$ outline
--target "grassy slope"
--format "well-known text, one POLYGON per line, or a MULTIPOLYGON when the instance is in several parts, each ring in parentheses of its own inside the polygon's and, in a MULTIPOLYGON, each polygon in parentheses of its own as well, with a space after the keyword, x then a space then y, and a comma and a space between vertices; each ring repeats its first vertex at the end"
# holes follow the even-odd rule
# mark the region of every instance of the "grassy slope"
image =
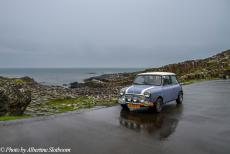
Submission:
POLYGON ((0 116, 0 121, 4 121, 13 120, 20 119, 31 118, 31 116, 29 115, 15 116, 6 115, 4 116, 0 116))
POLYGON ((46 103, 37 105, 37 108, 41 110, 48 110, 55 113, 60 113, 68 111, 71 111, 84 108, 91 108, 95 106, 109 106, 114 105, 117 101, 117 100, 112 98, 108 100, 100 99, 96 99, 92 97, 84 96, 80 96, 76 98, 65 98, 50 100, 46 103))

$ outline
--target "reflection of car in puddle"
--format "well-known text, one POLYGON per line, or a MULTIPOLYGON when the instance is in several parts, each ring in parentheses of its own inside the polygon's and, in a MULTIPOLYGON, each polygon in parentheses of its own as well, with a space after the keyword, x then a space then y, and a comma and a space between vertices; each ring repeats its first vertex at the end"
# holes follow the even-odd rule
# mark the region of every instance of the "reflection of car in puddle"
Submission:
POLYGON ((183 110, 183 106, 181 105, 177 105, 169 104, 171 105, 166 105, 163 111, 159 114, 148 112, 129 112, 123 109, 120 113, 120 124, 125 127, 134 130, 138 132, 150 134, 154 136, 156 136, 155 135, 161 139, 165 139, 171 135, 175 130, 178 124, 181 115, 183 110))

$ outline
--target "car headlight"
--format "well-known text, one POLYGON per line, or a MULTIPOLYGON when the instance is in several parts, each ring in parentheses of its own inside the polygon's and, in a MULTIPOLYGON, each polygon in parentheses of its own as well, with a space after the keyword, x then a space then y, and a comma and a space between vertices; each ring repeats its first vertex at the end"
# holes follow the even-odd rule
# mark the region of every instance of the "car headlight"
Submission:
POLYGON ((147 98, 149 98, 151 94, 149 93, 151 92, 144 92, 144 96, 147 98))
POLYGON ((125 90, 123 89, 121 89, 120 92, 120 96, 123 96, 125 94, 125 90))

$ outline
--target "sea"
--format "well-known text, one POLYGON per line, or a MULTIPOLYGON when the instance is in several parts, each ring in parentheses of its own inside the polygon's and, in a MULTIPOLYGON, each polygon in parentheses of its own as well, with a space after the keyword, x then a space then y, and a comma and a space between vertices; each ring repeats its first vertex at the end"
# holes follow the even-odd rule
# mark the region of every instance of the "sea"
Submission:
POLYGON ((47 85, 55 85, 59 86, 68 85, 73 82, 83 82, 84 80, 85 79, 90 77, 97 76, 105 74, 118 73, 130 72, 141 71, 145 69, 143 68, 0 68, 0 76, 7 77, 21 77, 28 76, 32 78, 36 81, 42 84, 47 85))

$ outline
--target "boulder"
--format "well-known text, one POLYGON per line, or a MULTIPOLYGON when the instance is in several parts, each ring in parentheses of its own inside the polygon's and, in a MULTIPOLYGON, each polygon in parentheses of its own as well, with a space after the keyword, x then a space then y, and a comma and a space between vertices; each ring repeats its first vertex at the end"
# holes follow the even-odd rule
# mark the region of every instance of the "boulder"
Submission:
POLYGON ((83 87, 98 88, 105 87, 106 85, 106 83, 100 80, 94 79, 94 78, 89 80, 85 80, 85 82, 84 83, 80 83, 76 82, 70 83, 70 88, 85 88, 83 87))
POLYGON ((8 111, 10 115, 22 115, 26 109, 26 107, 30 104, 31 100, 31 94, 28 90, 13 88, 14 89, 10 92, 14 92, 7 96, 9 97, 8 111))
POLYGON ((26 76, 19 79, 21 79, 21 80, 27 83, 37 83, 33 78, 26 76))
POLYGON ((0 89, 0 116, 5 115, 7 113, 8 107, 8 97, 7 97, 2 89, 0 89))
POLYGON ((106 86, 107 85, 103 82, 99 80, 93 79, 93 80, 85 82, 85 85, 89 86, 87 87, 96 88, 101 88, 106 86))
POLYGON ((16 83, 12 80, 6 79, 8 80, 2 81, 0 81, 0 115, 6 115, 4 114, 15 115, 22 115, 26 109, 26 107, 30 104, 31 100, 31 92, 27 90, 20 84, 16 83))
POLYGON ((70 83, 70 87, 71 89, 76 88, 82 88, 86 86, 84 83, 74 82, 72 83, 70 83))

